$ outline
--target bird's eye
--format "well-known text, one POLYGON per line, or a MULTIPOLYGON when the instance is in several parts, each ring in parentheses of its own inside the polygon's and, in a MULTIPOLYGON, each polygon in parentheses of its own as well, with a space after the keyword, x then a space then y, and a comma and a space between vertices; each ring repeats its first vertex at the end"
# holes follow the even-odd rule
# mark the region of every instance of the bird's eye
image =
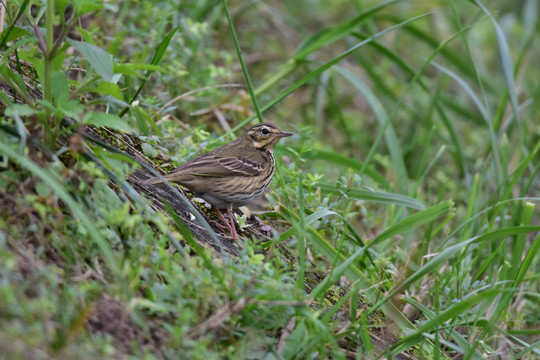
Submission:
POLYGON ((269 132, 267 128, 264 128, 261 130, 262 134, 267 135, 269 132))

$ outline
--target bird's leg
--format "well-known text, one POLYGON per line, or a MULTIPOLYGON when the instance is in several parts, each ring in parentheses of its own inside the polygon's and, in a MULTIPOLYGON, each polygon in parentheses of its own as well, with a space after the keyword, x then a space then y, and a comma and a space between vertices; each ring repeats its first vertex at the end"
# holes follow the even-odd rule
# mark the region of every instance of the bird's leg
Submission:
POLYGON ((231 231, 231 228, 229 223, 225 218, 221 212, 218 208, 212 205, 212 209, 216 212, 221 221, 224 225, 219 224, 216 220, 215 224, 222 229, 227 229, 225 230, 231 231))
POLYGON ((225 225, 215 224, 219 227, 228 230, 231 234, 231 239, 236 241, 239 237, 236 231, 236 229, 234 223, 234 218, 232 214, 232 204, 228 204, 230 205, 227 205, 227 211, 230 218, 231 219, 231 223, 228 222, 223 215, 219 209, 212 205, 212 209, 218 214, 218 216, 223 223, 225 225))
POLYGON ((237 240, 239 237, 236 231, 236 229, 233 212, 232 211, 233 206, 231 203, 227 205, 227 210, 229 218, 231 222, 231 234, 234 240, 237 240))

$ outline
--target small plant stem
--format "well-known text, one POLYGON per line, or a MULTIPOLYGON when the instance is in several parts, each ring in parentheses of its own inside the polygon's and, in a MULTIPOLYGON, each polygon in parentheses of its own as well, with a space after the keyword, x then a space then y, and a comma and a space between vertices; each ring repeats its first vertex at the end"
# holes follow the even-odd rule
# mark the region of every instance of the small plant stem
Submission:
MULTIPOLYGON (((44 86, 43 90, 44 96, 44 100, 51 104, 52 104, 52 85, 51 76, 52 72, 53 44, 54 7, 54 0, 47 0, 46 27, 46 47, 44 55, 44 80, 43 78, 44 86)), ((55 142, 55 127, 53 115, 48 105, 45 109, 45 144, 49 149, 54 150, 55 142)))

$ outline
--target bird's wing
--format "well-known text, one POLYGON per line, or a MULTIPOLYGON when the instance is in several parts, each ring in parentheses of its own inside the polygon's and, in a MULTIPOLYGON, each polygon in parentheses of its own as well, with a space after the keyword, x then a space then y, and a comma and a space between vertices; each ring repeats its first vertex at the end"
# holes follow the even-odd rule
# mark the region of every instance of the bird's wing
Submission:
POLYGON ((255 176, 259 174, 263 171, 264 167, 263 163, 251 159, 251 160, 243 156, 239 156, 235 157, 221 158, 220 157, 219 162, 222 167, 238 175, 251 176, 255 176))
POLYGON ((233 176, 256 176, 262 171, 264 167, 263 163, 247 159, 245 156, 229 157, 221 157, 208 154, 185 164, 176 170, 170 173, 165 177, 172 179, 182 175, 191 176, 205 176, 210 177, 233 176))

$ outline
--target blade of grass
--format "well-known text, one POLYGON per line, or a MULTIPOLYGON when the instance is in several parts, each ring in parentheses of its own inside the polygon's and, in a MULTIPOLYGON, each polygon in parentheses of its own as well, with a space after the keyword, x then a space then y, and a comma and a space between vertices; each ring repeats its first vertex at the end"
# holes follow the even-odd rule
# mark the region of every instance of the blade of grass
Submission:
MULTIPOLYGON (((333 69, 360 91, 373 110, 380 125, 380 130, 379 134, 384 135, 390 154, 392 161, 392 167, 396 174, 399 190, 403 193, 408 193, 408 181, 409 177, 405 166, 404 159, 400 144, 394 129, 384 108, 370 88, 364 84, 358 76, 345 68, 336 65, 333 69)), ((363 169, 362 169, 359 174, 362 175, 363 169)), ((374 143, 378 143, 377 139, 374 143)))
MULTIPOLYGON (((386 136, 387 132, 386 133, 387 128, 391 128, 391 121, 397 112, 404 100, 406 95, 417 82, 420 78, 420 76, 423 72, 433 60, 436 55, 444 48, 444 46, 466 31, 468 29, 462 29, 462 30, 454 34, 449 38, 439 44, 437 48, 433 51, 421 67, 415 74, 399 98, 395 103, 392 110, 386 118, 380 129, 378 134, 373 143, 364 161, 364 167, 369 164, 383 136, 386 136)), ((389 140, 393 143, 388 145, 389 147, 394 149, 392 159, 395 164, 404 162, 401 152, 399 143, 394 133, 393 135, 391 129, 387 137, 387 141, 389 140)), ((402 186, 407 185, 401 181, 397 183, 402 186)), ((408 193, 405 186, 402 192, 408 193)), ((402 169, 397 173, 403 175, 402 169)))
POLYGON ((309 187, 316 187, 320 188, 322 192, 339 196, 345 196, 346 198, 350 198, 360 200, 372 201, 387 204, 394 204, 399 206, 403 206, 419 210, 424 210, 427 208, 420 201, 403 195, 393 193, 381 192, 370 190, 357 189, 353 188, 349 189, 344 189, 338 188, 334 185, 323 183, 317 183, 313 185, 309 185, 309 187))
MULTIPOLYGON (((330 150, 316 149, 310 149, 307 151, 302 151, 302 158, 307 159, 311 159, 322 160, 345 167, 353 169, 358 171, 362 169, 363 163, 357 160, 342 154, 330 150)), ((390 182, 382 175, 371 167, 369 166, 365 168, 364 173, 385 189, 390 190, 391 186, 390 182)), ((298 152, 302 150, 299 146, 290 146, 288 147, 298 152)))
POLYGON ((314 299, 326 293, 331 286, 344 274, 348 267, 352 265, 355 260, 359 257, 365 252, 365 248, 358 248, 353 254, 344 261, 339 264, 338 266, 331 269, 329 274, 316 286, 309 295, 309 299, 314 299))
MULTIPOLYGON (((512 255, 511 264, 514 264, 508 270, 501 274, 502 280, 512 280, 507 283, 505 291, 500 297, 497 302, 495 310, 491 312, 491 314, 488 320, 488 324, 476 338, 475 342, 472 344, 472 348, 477 347, 479 343, 483 340, 500 318, 505 309, 511 309, 511 301, 515 294, 521 290, 519 286, 523 278, 524 274, 528 271, 533 259, 537 255, 540 244, 540 235, 536 238, 524 259, 521 259, 525 240, 525 232, 514 237, 512 249, 512 255)), ((522 225, 527 225, 531 223, 534 210, 534 204, 528 202, 525 207, 522 217, 522 225)), ((464 359, 470 359, 470 353, 465 355, 464 359)), ((501 246, 505 243, 501 241, 501 246)))
POLYGON ((223 6, 235 47, 236 51, 242 70, 243 74, 252 102, 256 115, 260 123, 264 121, 260 107, 255 93, 253 87, 249 73, 244 61, 234 26, 230 14, 227 4, 227 0, 222 0, 223 6))
MULTIPOLYGON (((261 110, 263 112, 271 108, 288 96, 301 86, 330 68, 343 59, 362 46, 368 43, 374 39, 387 33, 400 28, 407 24, 418 20, 428 15, 429 14, 423 14, 418 16, 417 16, 381 31, 365 40, 358 43, 330 61, 325 63, 304 76, 286 89, 279 95, 264 106, 261 110)), ((243 121, 231 130, 236 131, 253 120, 256 116, 254 115, 243 121)))
POLYGON ((481 2, 477 0, 472 0, 489 18, 493 24, 495 31, 498 45, 499 55, 501 62, 504 78, 510 99, 510 102, 514 118, 514 119, 519 127, 519 110, 517 96, 515 91, 514 78, 514 72, 509 48, 504 33, 494 17, 481 2))
MULTIPOLYGON (((440 327, 447 327, 447 329, 441 330, 447 333, 447 337, 451 337, 452 342, 439 339, 439 342, 443 343, 446 345, 451 344, 449 347, 462 354, 465 353, 465 349, 469 346, 469 340, 467 339, 457 331, 456 331, 455 327, 461 324, 452 323, 452 326, 444 324, 440 327)), ((437 316, 437 311, 434 311, 431 307, 427 306, 416 300, 412 298, 408 297, 404 297, 403 301, 412 305, 416 308, 420 310, 425 317, 429 320, 434 320, 437 316)), ((478 350, 474 349, 475 355, 481 358, 481 354, 478 350)), ((463 325, 466 325, 467 321, 466 319, 463 319, 463 325)), ((435 332, 435 336, 439 336, 439 332, 435 332)), ((423 334, 427 337, 430 334, 423 334)))
POLYGON ((356 28, 366 20, 372 17, 376 13, 383 9, 402 0, 390 0, 368 9, 359 15, 351 19, 344 22, 324 29, 309 37, 303 41, 296 51, 293 57, 294 61, 303 61, 312 53, 322 48, 351 33, 354 28, 356 28))
POLYGON ((293 72, 306 62, 308 57, 314 52, 348 35, 356 28, 365 21, 371 18, 375 14, 381 10, 402 0, 391 0, 375 6, 366 10, 358 16, 344 22, 324 29, 310 36, 302 42, 295 52, 293 59, 285 64, 269 79, 262 85, 255 90, 255 94, 262 94, 279 81, 293 72))
POLYGON ((491 147, 494 158, 493 164, 496 182, 497 186, 501 184, 503 176, 503 171, 501 163, 501 158, 500 151, 496 135, 488 108, 484 106, 476 94, 467 83, 463 79, 453 72, 434 61, 432 61, 433 66, 449 76, 454 80, 462 87, 472 100, 480 111, 485 122, 487 124, 491 141, 491 147))
POLYGON ((440 313, 435 317, 426 321, 414 331, 398 341, 391 347, 392 355, 396 355, 420 343, 425 336, 424 333, 437 330, 439 327, 443 326, 445 322, 465 312, 477 304, 485 300, 491 299, 497 296, 502 291, 499 289, 492 289, 481 292, 476 292, 473 294, 466 297, 455 303, 447 309, 440 313))
POLYGON ((444 215, 449 213, 453 205, 453 201, 445 201, 414 214, 389 227, 366 245, 369 248, 382 241, 391 237, 405 232, 411 229, 430 222, 444 215))
MULTIPOLYGON (((306 230, 312 238, 310 243, 317 252, 328 259, 335 259, 336 266, 338 266, 347 260, 344 255, 336 250, 319 232, 308 225, 308 217, 306 217, 306 230)), ((344 273, 352 282, 360 282, 362 287, 366 290, 366 297, 371 301, 375 301, 383 296, 381 292, 361 270, 352 264, 345 268, 344 273)), ((381 307, 387 316, 395 320, 400 328, 407 328, 413 326, 395 306, 390 303, 384 303, 381 307)), ((285 218, 291 218, 293 222, 299 222, 299 217, 292 211, 282 206, 279 213, 285 218)))
MULTIPOLYGON (((306 220, 311 221, 311 219, 306 219, 304 205, 304 195, 302 186, 298 186, 298 209, 299 221, 295 225, 300 235, 296 240, 297 250, 299 259, 298 260, 297 269, 298 275, 297 273, 296 285, 297 289, 301 290, 305 289, 306 258, 306 252, 305 243, 306 239, 304 235, 305 233, 306 220)), ((298 176, 297 180, 298 184, 303 184, 303 176, 302 172, 298 172, 298 176)), ((328 214, 328 212, 324 212, 328 214)))
MULTIPOLYGON (((462 148, 460 144, 459 138, 455 129, 453 122, 449 120, 442 106, 439 91, 436 91, 434 95, 433 103, 442 121, 449 133, 453 151, 456 159, 463 174, 465 173, 464 163, 463 159, 462 148)), ((398 53, 376 41, 372 41, 368 45, 374 48, 378 54, 382 55, 395 64, 409 76, 414 77, 415 71, 402 58, 398 53)), ((420 77, 417 82, 420 87, 424 90, 426 94, 433 94, 433 92, 420 77)), ((367 71, 367 73, 374 82, 380 81, 380 77, 378 73, 367 71)), ((367 37, 363 34, 352 34, 362 40, 363 40, 367 37)), ((395 99, 396 97, 393 92, 386 91, 387 94, 395 99)), ((387 86, 382 84, 378 86, 383 89, 387 86)), ((357 61, 362 61, 358 55, 359 59, 357 61)))
MULTIPOLYGON (((451 64, 460 71, 459 72, 471 79, 476 79, 476 75, 469 63, 465 61, 461 53, 456 52, 454 48, 447 48, 443 47, 439 51, 440 56, 447 60, 445 63, 451 64)), ((416 39, 434 48, 440 47, 440 41, 437 37, 433 36, 433 32, 426 30, 422 27, 418 27, 411 25, 405 25, 403 30, 411 34, 416 39)), ((394 23, 398 23, 402 20, 400 17, 390 14, 382 14, 379 20, 388 21, 394 23)), ((486 89, 490 91, 494 89, 489 86, 489 82, 483 79, 482 83, 486 84, 486 89)), ((458 32, 462 34, 462 31, 458 32)))
MULTIPOLYGON (((151 65, 158 65, 163 57, 168 46, 171 40, 174 35, 180 28, 180 26, 177 26, 167 34, 167 36, 162 40, 155 53, 151 61, 151 65)), ((144 79, 137 90, 135 94, 129 102, 131 104, 135 101, 150 77, 154 70, 149 69, 146 74, 144 79)), ((119 114, 120 117, 124 116, 129 110, 129 107, 125 107, 119 114)))
MULTIPOLYGON (((305 218, 305 226, 308 226, 314 222, 322 218, 327 216, 334 215, 341 216, 335 212, 327 209, 321 209, 311 214, 305 218)), ((293 225, 287 230, 281 233, 278 238, 268 243, 274 242, 276 243, 280 243, 295 235, 300 229, 296 226, 295 227, 296 222, 293 222, 293 225)))
MULTIPOLYGON (((540 226, 518 226, 516 227, 509 227, 495 230, 487 233, 467 240, 451 246, 441 252, 426 263, 423 267, 416 271, 405 280, 399 284, 382 299, 380 300, 367 311, 364 315, 365 316, 369 315, 390 299, 402 289, 408 286, 423 277, 424 275, 433 270, 444 262, 448 261, 459 251, 473 244, 479 244, 486 241, 524 233, 540 231, 540 226)), ((372 243, 368 243, 368 246, 372 243)))

